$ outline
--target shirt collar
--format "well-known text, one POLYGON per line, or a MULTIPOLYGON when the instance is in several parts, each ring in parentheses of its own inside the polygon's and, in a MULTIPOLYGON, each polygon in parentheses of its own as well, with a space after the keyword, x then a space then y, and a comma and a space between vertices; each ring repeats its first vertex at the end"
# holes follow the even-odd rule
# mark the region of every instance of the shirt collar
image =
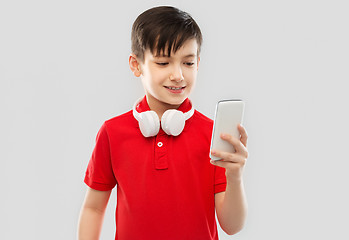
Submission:
MULTIPOLYGON (((146 94, 136 107, 136 111, 140 113, 142 112, 151 110, 148 104, 146 98, 146 94)), ((182 103, 177 110, 184 112, 182 113, 188 112, 191 108, 193 106, 191 106, 189 98, 186 98, 182 103)))

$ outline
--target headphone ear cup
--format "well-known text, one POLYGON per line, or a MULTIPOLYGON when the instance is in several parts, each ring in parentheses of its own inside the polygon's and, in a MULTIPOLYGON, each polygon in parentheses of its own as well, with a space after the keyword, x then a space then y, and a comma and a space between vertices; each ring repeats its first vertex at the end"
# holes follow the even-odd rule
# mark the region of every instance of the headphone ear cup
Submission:
POLYGON ((139 123, 140 130, 145 137, 151 137, 157 135, 157 134, 159 131, 160 126, 159 119, 158 115, 153 111, 146 111, 139 114, 139 116, 140 120, 138 121, 139 123))
POLYGON ((161 119, 161 126, 165 133, 167 133, 169 135, 177 136, 183 131, 185 124, 185 117, 183 113, 183 112, 174 109, 170 109, 166 111, 165 111, 161 119))

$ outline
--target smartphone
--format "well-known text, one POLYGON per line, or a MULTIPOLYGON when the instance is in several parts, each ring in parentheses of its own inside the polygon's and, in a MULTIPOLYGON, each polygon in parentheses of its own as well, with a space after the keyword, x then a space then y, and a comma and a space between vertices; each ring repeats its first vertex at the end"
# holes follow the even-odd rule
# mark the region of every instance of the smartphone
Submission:
POLYGON ((242 123, 244 113, 244 109, 245 105, 243 101, 239 99, 233 99, 229 100, 222 100, 217 103, 215 112, 214 123, 211 140, 210 155, 211 160, 220 160, 222 159, 211 155, 211 150, 213 149, 221 151, 229 152, 234 153, 235 151, 234 147, 228 142, 220 138, 220 134, 225 133, 229 134, 239 139, 240 139, 240 134, 237 128, 237 125, 242 123))

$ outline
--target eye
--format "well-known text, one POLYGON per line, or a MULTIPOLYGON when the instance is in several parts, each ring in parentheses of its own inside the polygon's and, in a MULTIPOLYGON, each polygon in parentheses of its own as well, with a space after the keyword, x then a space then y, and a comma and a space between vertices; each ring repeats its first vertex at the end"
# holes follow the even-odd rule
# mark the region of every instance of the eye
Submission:
POLYGON ((193 66, 194 64, 194 62, 185 62, 184 64, 188 66, 193 66))
POLYGON ((161 66, 165 66, 168 65, 168 62, 157 62, 156 64, 161 66))

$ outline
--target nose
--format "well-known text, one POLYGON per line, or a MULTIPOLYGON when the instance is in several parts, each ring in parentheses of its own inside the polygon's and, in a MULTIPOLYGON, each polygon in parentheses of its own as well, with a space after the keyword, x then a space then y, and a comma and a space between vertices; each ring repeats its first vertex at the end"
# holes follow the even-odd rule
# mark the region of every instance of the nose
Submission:
POLYGON ((183 74, 182 70, 180 66, 176 66, 178 67, 175 67, 172 71, 170 75, 170 80, 173 81, 179 82, 184 80, 183 74))

